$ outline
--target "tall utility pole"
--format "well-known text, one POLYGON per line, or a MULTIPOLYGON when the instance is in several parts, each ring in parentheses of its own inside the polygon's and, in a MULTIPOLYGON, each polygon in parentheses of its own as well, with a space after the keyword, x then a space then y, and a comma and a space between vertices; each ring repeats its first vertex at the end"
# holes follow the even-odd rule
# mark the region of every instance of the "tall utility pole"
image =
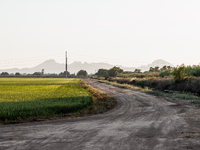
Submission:
POLYGON ((67 50, 66 52, 66 79, 67 77, 67 50))
POLYGON ((42 75, 44 75, 44 69, 42 69, 42 75))

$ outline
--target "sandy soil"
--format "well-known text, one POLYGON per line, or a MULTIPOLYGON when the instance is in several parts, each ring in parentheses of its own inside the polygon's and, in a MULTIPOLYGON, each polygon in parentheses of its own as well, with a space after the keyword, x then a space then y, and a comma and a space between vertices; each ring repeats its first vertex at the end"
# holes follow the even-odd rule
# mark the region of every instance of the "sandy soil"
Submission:
POLYGON ((117 107, 103 114, 88 117, 72 119, 50 121, 31 123, 22 124, 0 125, 0 150, 11 149, 19 150, 28 149, 40 149, 42 150, 49 149, 86 150, 129 150, 172 150, 176 149, 180 150, 189 149, 193 149, 200 150, 200 109, 191 104, 189 100, 174 100, 167 98, 157 97, 128 89, 124 89, 101 83, 95 81, 87 80, 88 84, 115 97, 118 102, 117 107))

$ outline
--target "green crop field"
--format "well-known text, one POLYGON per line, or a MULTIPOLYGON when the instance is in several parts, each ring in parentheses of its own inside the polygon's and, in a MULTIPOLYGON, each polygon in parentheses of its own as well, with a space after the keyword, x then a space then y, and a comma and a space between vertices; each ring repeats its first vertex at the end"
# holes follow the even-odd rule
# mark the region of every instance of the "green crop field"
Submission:
POLYGON ((55 115, 71 113, 77 111, 90 105, 93 101, 91 92, 90 93, 79 85, 81 79, 46 79, 44 78, 40 79, 6 78, 0 78, 0 121, 11 120, 16 120, 25 119, 31 117, 53 116, 55 115))

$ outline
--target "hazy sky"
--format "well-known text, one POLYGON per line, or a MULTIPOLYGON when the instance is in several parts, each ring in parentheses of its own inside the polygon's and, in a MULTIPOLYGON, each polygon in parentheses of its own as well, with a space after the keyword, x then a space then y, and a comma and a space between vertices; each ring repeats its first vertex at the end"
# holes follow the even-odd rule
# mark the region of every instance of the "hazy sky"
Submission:
POLYGON ((184 64, 200 64, 200 1, 198 0, 83 0, 0 0, 0 68, 29 67, 51 58, 64 63, 64 55, 67 50, 69 54, 69 63, 74 61, 101 62, 107 62, 113 64, 121 64, 127 66, 137 66, 142 64, 149 63, 157 59, 163 59, 175 65, 184 64))

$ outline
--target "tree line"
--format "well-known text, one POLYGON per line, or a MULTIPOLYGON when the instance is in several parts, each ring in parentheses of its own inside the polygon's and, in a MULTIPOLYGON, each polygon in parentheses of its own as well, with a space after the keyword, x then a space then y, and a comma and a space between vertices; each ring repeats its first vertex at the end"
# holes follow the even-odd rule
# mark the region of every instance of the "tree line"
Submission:
POLYGON ((200 65, 186 66, 183 64, 181 65, 176 67, 166 66, 166 65, 161 68, 157 67, 151 67, 150 66, 149 71, 141 72, 141 69, 136 69, 132 72, 123 71, 123 70, 118 67, 114 67, 108 70, 106 69, 99 69, 97 73, 95 74, 99 77, 114 77, 122 75, 120 76, 123 77, 127 77, 124 75, 128 75, 130 77, 137 77, 141 78, 146 77, 154 77, 152 76, 161 77, 171 76, 177 81, 184 80, 184 78, 189 76, 200 77, 200 65))
MULTIPOLYGON (((192 76, 199 77, 200 75, 200 65, 186 66, 183 64, 181 65, 176 67, 166 66, 166 65, 161 68, 157 67, 151 67, 150 66, 149 71, 141 72, 141 69, 135 69, 133 72, 129 71, 130 72, 125 71, 119 67, 116 67, 116 66, 110 69, 104 69, 102 68, 97 71, 98 72, 93 75, 95 76, 108 78, 109 77, 115 77, 119 75, 123 75, 126 76, 124 74, 132 75, 132 77, 139 77, 139 78, 156 76, 158 77, 173 76, 175 80, 182 80, 187 76, 192 76)), ((58 74, 51 74, 45 75, 43 71, 41 72, 35 72, 32 74, 28 74, 24 75, 17 72, 14 74, 10 74, 7 72, 2 72, 0 75, 0 77, 50 77, 59 77, 61 78, 66 77, 66 71, 62 72, 58 74)), ((76 74, 71 74, 68 72, 67 71, 67 76, 70 78, 83 77, 87 77, 88 75, 87 71, 85 70, 81 70, 76 74)))
MULTIPOLYGON (((21 74, 18 72, 11 74, 7 73, 9 72, 4 72, 0 73, 0 77, 47 77, 52 78, 50 77, 54 78, 59 77, 57 78, 61 77, 60 78, 66 77, 66 71, 62 72, 58 74, 44 74, 43 70, 42 72, 35 72, 31 74, 21 74)), ((84 70, 80 70, 77 74, 73 73, 75 74, 69 74, 71 73, 67 71, 67 77, 71 78, 82 77, 87 77, 88 75, 88 73, 84 70)))

